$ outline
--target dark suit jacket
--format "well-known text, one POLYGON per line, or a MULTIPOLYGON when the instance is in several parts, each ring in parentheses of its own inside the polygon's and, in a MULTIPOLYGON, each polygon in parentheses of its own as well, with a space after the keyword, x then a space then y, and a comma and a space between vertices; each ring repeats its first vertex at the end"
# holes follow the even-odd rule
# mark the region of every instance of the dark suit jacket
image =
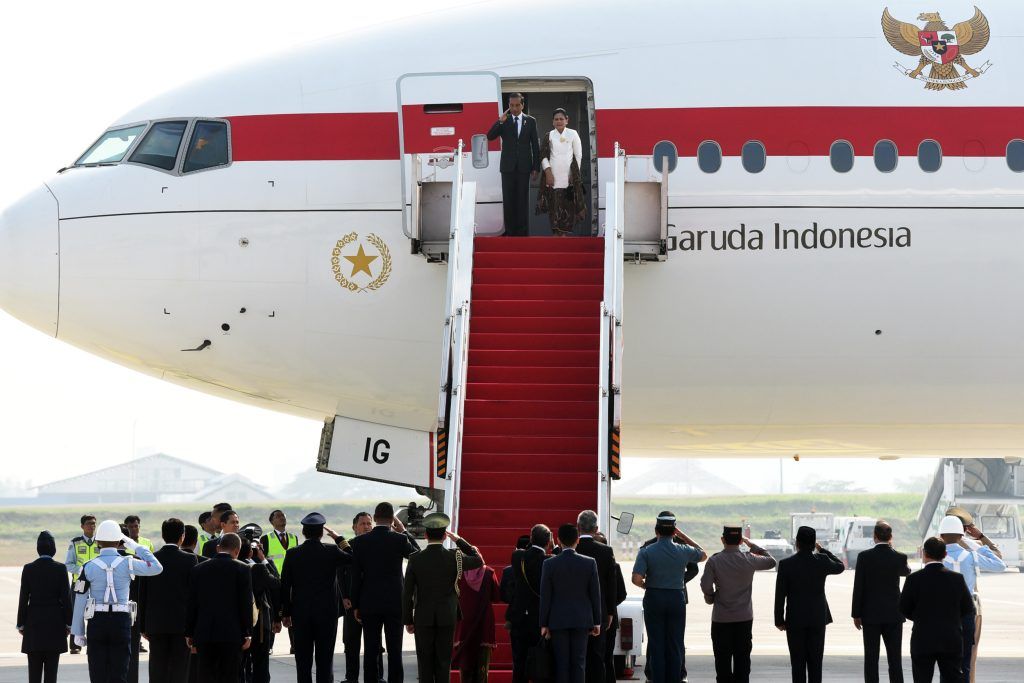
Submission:
POLYGON ((910 647, 911 655, 924 655, 938 653, 960 656, 962 652, 961 618, 974 613, 974 604, 962 575, 948 570, 940 563, 933 563, 907 576, 899 602, 900 612, 908 619, 914 622, 910 647))
POLYGON ((283 617, 303 618, 313 615, 320 615, 337 619, 339 615, 339 595, 337 579, 338 568, 353 561, 351 553, 342 550, 335 545, 324 544, 320 539, 309 539, 287 551, 281 581, 281 613, 283 617))
POLYGON ((48 557, 40 557, 33 562, 25 565, 22 572, 16 626, 23 627, 22 652, 67 652, 68 644, 66 630, 72 623, 73 602, 67 570, 65 565, 48 557))
POLYGON ((398 616, 402 615, 403 561, 417 551, 416 545, 407 535, 395 532, 385 526, 375 526, 370 532, 354 538, 350 542, 353 554, 352 597, 353 607, 362 613, 375 615, 398 616))
POLYGON ((597 563, 591 558, 579 554, 571 549, 565 549, 558 556, 549 558, 543 564, 541 581, 539 625, 553 630, 566 629, 591 629, 597 625, 603 626, 604 607, 601 598, 597 563))
POLYGON ((502 145, 500 163, 500 172, 504 173, 509 172, 527 173, 541 170, 540 151, 537 124, 534 118, 524 113, 522 117, 521 131, 517 137, 515 124, 511 113, 503 124, 500 119, 495 122, 487 134, 489 141, 501 137, 502 145))
POLYGON ((898 609, 900 590, 900 577, 906 577, 911 573, 907 561, 907 556, 896 551, 889 544, 878 544, 873 548, 858 554, 854 583, 852 603, 852 617, 861 619, 864 624, 900 623, 904 621, 898 609))
MULTIPOLYGON (((514 566, 510 565, 505 567, 502 571, 499 587, 500 591, 500 600, 507 604, 511 603, 515 584, 514 566)), ((506 621, 508 620, 506 607, 506 621)))
POLYGON ((241 644, 244 638, 252 635, 253 595, 250 567, 244 563, 233 559, 226 553, 221 553, 209 561, 197 564, 190 572, 189 593, 185 632, 196 643, 210 643, 241 644))
POLYGON ((184 634, 185 628, 191 571, 200 561, 194 554, 181 551, 175 544, 166 544, 154 553, 164 570, 158 575, 139 578, 139 610, 137 622, 140 626, 142 632, 148 635, 163 634, 184 634))
MULTIPOLYGON (((456 551, 444 548, 442 544, 430 543, 426 548, 410 556, 407 567, 402 597, 402 616, 404 624, 413 624, 418 627, 441 626, 454 626, 458 620, 458 597, 455 592, 455 584, 458 577, 456 551)), ((462 538, 456 543, 463 556, 463 571, 483 567, 483 562, 475 550, 462 538)))
POLYGON ((281 620, 281 580, 278 576, 273 561, 266 564, 257 563, 250 565, 252 583, 254 598, 259 614, 258 621, 255 626, 253 638, 255 643, 268 647, 273 639, 273 623, 281 620))
POLYGON ((547 557, 545 551, 535 546, 531 546, 525 549, 513 551, 510 564, 515 574, 512 597, 506 612, 506 619, 515 625, 533 622, 539 617, 540 588, 542 567, 547 557))
POLYGON ((606 619, 601 623, 603 629, 607 626, 607 617, 614 617, 617 612, 617 580, 616 569, 617 565, 612 548, 589 537, 580 539, 576 549, 578 554, 593 558, 597 564, 601 595, 606 619))
POLYGON ((790 557, 781 560, 778 565, 775 596, 775 624, 794 628, 823 626, 833 621, 826 599, 824 586, 827 576, 842 573, 845 569, 843 563, 826 550, 820 553, 801 551, 790 557))

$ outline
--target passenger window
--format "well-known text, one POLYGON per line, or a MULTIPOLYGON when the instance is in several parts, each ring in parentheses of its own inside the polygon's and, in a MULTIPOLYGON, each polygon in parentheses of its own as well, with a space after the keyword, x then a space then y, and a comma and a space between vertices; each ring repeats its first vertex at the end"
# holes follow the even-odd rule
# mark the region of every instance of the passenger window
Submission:
POLYGON ((939 143, 933 140, 926 140, 920 143, 918 150, 918 160, 920 168, 927 173, 936 172, 940 168, 942 161, 942 152, 939 143))
POLYGON ((178 152, 183 135, 187 125, 187 121, 165 121, 154 123, 128 161, 143 164, 170 171, 174 169, 178 152))
POLYGON ((184 173, 225 165, 229 163, 228 132, 226 123, 215 121, 197 121, 185 157, 183 168, 184 173))
POLYGON ((895 170, 898 162, 898 151, 896 146, 891 140, 882 140, 877 142, 874 148, 874 163, 878 171, 887 173, 895 170))
POLYGON ((833 143, 830 149, 830 162, 834 171, 841 173, 849 172, 852 168, 854 163, 854 153, 851 143, 840 140, 833 143))
POLYGON ((717 143, 713 141, 704 141, 699 146, 697 151, 698 163, 700 170, 706 173, 715 173, 721 168, 722 154, 721 149, 717 143))
POLYGON ((1018 172, 1024 172, 1024 140, 1018 139, 1014 139, 1007 145, 1006 154, 1007 164, 1011 171, 1018 172))
POLYGON ((766 162, 766 153, 763 144, 757 141, 747 141, 742 148, 742 164, 745 170, 751 173, 759 173, 765 168, 766 162))

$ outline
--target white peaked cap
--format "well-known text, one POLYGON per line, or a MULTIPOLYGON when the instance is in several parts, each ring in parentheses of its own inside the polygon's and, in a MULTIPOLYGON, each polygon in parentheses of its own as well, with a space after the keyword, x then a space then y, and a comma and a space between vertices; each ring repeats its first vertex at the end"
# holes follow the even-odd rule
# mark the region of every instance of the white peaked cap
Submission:
POLYGON ((964 527, 962 521, 956 516, 949 515, 944 517, 939 524, 938 533, 941 534, 964 534, 964 527))
POLYGON ((98 526, 95 537, 97 541, 111 542, 122 540, 123 536, 120 526, 115 520, 105 520, 98 526))

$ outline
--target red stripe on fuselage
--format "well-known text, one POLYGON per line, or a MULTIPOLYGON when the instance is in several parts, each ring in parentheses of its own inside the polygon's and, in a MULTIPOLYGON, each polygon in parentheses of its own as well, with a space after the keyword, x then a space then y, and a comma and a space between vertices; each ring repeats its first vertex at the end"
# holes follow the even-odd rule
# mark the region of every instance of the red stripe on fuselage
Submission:
MULTIPOLYGON (((857 155, 871 155, 878 140, 893 140, 902 156, 914 156, 922 139, 938 140, 946 156, 1004 156, 1008 141, 1024 138, 1024 107, 725 107, 721 108, 600 109, 596 110, 599 157, 611 157, 617 141, 631 154, 649 154, 660 139, 674 141, 681 156, 692 157, 703 140, 717 141, 726 156, 739 156, 744 143, 753 139, 762 142, 770 156, 826 156, 836 139, 851 142, 857 155)), ((380 160, 399 159, 397 112, 355 113, 285 114, 228 117, 231 122, 233 161, 380 160)), ((407 131, 407 140, 414 135, 418 147, 425 146, 431 137, 428 129, 421 134, 407 131)), ((468 147, 466 131, 459 131, 468 147)))

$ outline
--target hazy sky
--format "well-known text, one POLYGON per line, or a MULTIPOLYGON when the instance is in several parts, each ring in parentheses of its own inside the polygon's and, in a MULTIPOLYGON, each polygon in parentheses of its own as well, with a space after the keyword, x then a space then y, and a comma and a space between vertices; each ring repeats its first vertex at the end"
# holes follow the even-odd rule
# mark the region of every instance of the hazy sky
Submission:
MULTIPOLYGON (((223 66, 398 16, 446 6, 476 4, 462 0, 432 0, 428 3, 391 0, 385 3, 305 2, 291 5, 251 0, 244 2, 179 2, 172 5, 134 2, 73 2, 5 3, 0 10, 0 110, 5 152, 0 169, 0 206, 4 206, 75 159, 120 114, 152 96, 223 66)), ((0 456, 5 464, 2 478, 29 479, 38 484, 128 460, 134 455, 159 450, 225 471, 238 471, 273 487, 314 464, 321 424, 228 402, 143 376, 57 342, 0 312, 0 456)), ((807 477, 840 478, 855 470, 858 485, 887 489, 886 481, 932 470, 934 461, 888 463, 807 461, 786 464, 787 489, 807 477)), ((753 490, 777 487, 779 466, 776 461, 746 462, 744 486, 753 490)), ((734 463, 727 461, 709 466, 725 475, 737 471, 734 463)), ((648 468, 637 462, 634 473, 648 468)))

